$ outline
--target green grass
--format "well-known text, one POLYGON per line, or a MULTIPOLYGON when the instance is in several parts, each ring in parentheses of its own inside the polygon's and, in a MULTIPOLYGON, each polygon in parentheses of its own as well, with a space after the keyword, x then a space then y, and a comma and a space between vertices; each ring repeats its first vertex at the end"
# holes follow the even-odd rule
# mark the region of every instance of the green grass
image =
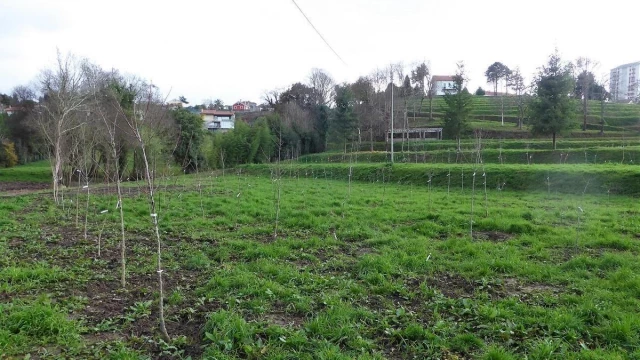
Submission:
MULTIPOLYGON (((393 177, 354 182, 348 187, 343 164, 321 165, 334 174, 326 177, 314 167, 284 165, 282 180, 249 174, 246 168, 223 177, 203 173, 201 200, 194 175, 160 180, 157 202, 163 245, 167 322, 172 339, 168 344, 157 337, 154 243, 150 232, 148 202, 134 190, 124 201, 128 239, 129 291, 118 290, 118 213, 99 211, 115 207, 114 195, 91 196, 88 240, 84 241, 82 228, 74 228, 75 207, 54 207, 46 196, 9 198, 0 205, 0 212, 6 219, 0 228, 0 299, 7 299, 0 310, 0 354, 20 357, 28 353, 46 358, 94 358, 135 359, 149 357, 304 359, 469 358, 492 359, 618 359, 640 357, 640 261, 640 226, 635 198, 611 195, 576 195, 487 189, 487 203, 479 178, 473 196, 470 182, 430 188, 423 181, 425 165, 394 166, 393 177), (274 240, 274 195, 281 185, 279 232, 274 240), (98 259, 95 240, 104 223, 103 255, 98 259), (472 220, 475 236, 469 235, 472 220)), ((589 166, 572 166, 567 171, 579 174, 588 170, 589 166)), ((528 167, 514 165, 509 171, 524 171, 528 167)), ((360 164, 353 176, 370 165, 360 164)), ((605 171, 622 171, 620 167, 610 166, 605 171)))
POLYGON ((51 169, 48 161, 44 160, 24 165, 22 165, 10 168, 0 168, 0 182, 51 182, 51 169))

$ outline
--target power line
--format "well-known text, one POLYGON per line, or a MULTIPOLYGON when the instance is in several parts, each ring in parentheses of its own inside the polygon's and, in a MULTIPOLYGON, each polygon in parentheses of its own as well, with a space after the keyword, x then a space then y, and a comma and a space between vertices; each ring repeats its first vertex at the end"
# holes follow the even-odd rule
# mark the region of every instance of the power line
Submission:
POLYGON ((320 37, 333 53, 341 60, 344 65, 348 65, 347 64, 340 56, 331 46, 328 42, 319 31, 313 24, 303 11, 296 2, 297 1, 293 0, 292 1, 297 8, 307 21, 310 25, 320 37))

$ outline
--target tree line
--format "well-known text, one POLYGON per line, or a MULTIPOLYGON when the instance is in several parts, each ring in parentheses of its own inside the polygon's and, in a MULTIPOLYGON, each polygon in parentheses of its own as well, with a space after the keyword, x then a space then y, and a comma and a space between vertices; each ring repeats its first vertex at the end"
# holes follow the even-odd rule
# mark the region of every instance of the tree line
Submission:
MULTIPOLYGON (((265 115, 248 124, 238 119, 236 129, 226 134, 210 134, 204 130, 200 116, 183 110, 171 110, 163 105, 165 99, 156 86, 136 77, 124 76, 116 70, 103 70, 86 60, 59 54, 57 67, 42 70, 32 86, 17 86, 10 95, 0 94, 0 104, 20 110, 10 115, 0 114, 0 167, 47 158, 52 158, 52 170, 58 182, 70 182, 83 162, 90 162, 90 175, 110 176, 117 157, 121 177, 133 179, 144 178, 139 148, 127 127, 115 121, 113 144, 104 137, 104 124, 96 109, 109 110, 103 117, 140 117, 144 110, 155 115, 144 131, 156 163, 168 167, 178 165, 185 171, 229 167, 243 163, 266 162, 334 149, 346 150, 349 146, 367 144, 372 152, 375 142, 385 141, 391 127, 390 117, 395 117, 394 131, 407 130, 418 116, 434 124, 434 106, 440 118, 445 138, 457 139, 470 133, 469 122, 474 103, 466 87, 468 81, 461 62, 453 79, 454 87, 447 90, 440 105, 435 105, 436 91, 430 64, 424 61, 407 66, 397 62, 377 69, 351 83, 337 83, 325 70, 313 69, 307 78, 288 87, 264 92, 262 107, 265 115), (106 108, 104 102, 119 100, 119 113, 114 105, 106 108), (110 146, 115 146, 115 154, 111 154, 110 146), (428 111, 422 112, 426 102, 428 111)), ((526 124, 534 135, 547 135, 553 138, 571 128, 576 111, 582 114, 582 129, 587 130, 588 100, 601 101, 601 132, 604 132, 604 105, 610 98, 605 79, 596 79, 594 72, 598 62, 580 57, 575 63, 563 62, 556 51, 527 85, 519 68, 512 69, 500 62, 492 63, 485 72, 486 81, 501 100, 501 118, 504 126, 504 98, 512 89, 517 109, 517 127, 522 128, 526 124)), ((225 104, 218 99, 195 108, 221 109, 225 104)), ((403 134, 400 151, 404 150, 408 140, 403 134)), ((481 87, 475 94, 483 94, 481 87)))

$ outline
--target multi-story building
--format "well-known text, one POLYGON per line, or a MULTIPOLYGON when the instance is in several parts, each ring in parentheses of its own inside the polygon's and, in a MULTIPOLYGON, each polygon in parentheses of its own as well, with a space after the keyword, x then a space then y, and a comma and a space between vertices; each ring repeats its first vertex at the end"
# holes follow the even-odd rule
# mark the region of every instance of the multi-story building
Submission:
POLYGON ((206 130, 217 132, 225 132, 234 129, 235 118, 235 114, 231 111, 213 110, 202 110, 201 115, 204 121, 204 126, 206 130))
POLYGON ((640 61, 619 66, 611 70, 610 77, 610 91, 613 101, 627 102, 628 101, 637 101, 640 96, 640 88, 639 84, 640 80, 640 61))

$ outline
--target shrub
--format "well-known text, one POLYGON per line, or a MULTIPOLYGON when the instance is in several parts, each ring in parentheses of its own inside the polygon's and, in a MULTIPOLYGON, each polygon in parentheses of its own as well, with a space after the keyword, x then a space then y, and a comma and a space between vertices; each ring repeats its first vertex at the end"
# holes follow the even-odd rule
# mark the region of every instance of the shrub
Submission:
POLYGON ((7 141, 6 140, 1 142, 0 151, 0 165, 7 167, 12 167, 18 164, 18 157, 16 153, 15 146, 13 142, 7 141))

